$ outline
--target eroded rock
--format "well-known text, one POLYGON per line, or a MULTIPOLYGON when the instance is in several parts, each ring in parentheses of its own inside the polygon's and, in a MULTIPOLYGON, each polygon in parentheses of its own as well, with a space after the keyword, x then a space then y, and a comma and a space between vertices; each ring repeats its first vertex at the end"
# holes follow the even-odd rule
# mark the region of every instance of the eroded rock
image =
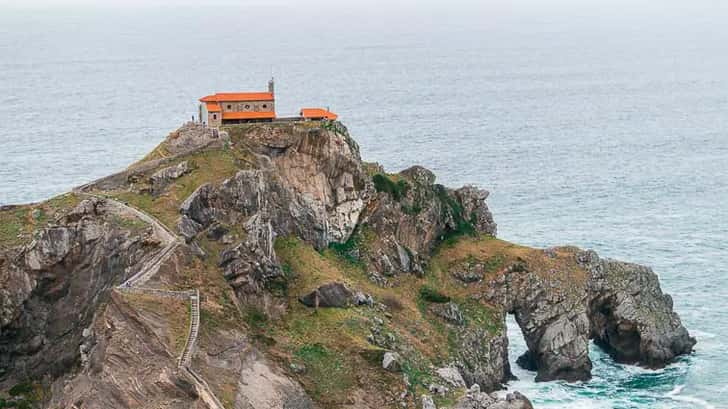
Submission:
POLYGON ((577 259, 591 274, 588 286, 590 294, 589 304, 590 336, 617 361, 627 363, 635 363, 652 368, 660 368, 674 360, 677 356, 690 353, 696 342, 681 323, 679 316, 673 310, 673 304, 670 296, 662 293, 657 276, 650 268, 630 263, 600 259, 594 251, 587 251, 577 254, 577 259))

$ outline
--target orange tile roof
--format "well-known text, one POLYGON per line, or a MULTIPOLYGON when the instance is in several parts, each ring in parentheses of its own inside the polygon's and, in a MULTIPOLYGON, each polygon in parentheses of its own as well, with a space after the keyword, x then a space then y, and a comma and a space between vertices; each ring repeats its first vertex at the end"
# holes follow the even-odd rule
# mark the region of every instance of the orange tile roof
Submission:
POLYGON ((275 112, 265 111, 261 112, 224 112, 222 118, 223 120, 230 119, 232 120, 237 119, 274 119, 276 116, 275 112))
POLYGON ((220 112, 221 110, 220 105, 217 103, 210 102, 206 103, 207 112, 220 112))
POLYGON ((304 118, 310 118, 314 119, 319 118, 323 118, 331 120, 336 120, 338 117, 338 115, 325 109, 321 108, 301 108, 300 115, 304 118))
POLYGON ((206 96, 200 99, 201 102, 227 102, 250 101, 274 101, 274 94, 270 92, 244 92, 242 93, 218 93, 206 96))

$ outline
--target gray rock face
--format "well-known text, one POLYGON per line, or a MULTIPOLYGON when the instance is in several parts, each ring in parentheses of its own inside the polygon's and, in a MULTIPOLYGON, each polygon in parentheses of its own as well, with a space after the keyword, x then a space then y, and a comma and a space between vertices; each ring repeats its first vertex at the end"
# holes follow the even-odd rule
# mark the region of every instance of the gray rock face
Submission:
POLYGON ((485 201, 489 192, 470 186, 455 191, 434 183, 435 178, 431 171, 419 166, 415 166, 400 172, 397 176, 399 183, 405 183, 407 187, 401 197, 395 197, 387 192, 380 192, 367 208, 362 220, 377 234, 377 240, 371 244, 370 253, 364 258, 370 267, 379 273, 391 276, 400 273, 424 274, 425 267, 432 251, 439 242, 449 234, 461 234, 464 226, 469 226, 473 233, 496 235, 496 225, 485 201))
POLYGON ((399 354, 395 352, 385 352, 382 363, 382 368, 391 372, 397 372, 401 371, 401 358, 399 354))
POLYGON ((591 378, 591 363, 588 356, 589 339, 593 339, 618 361, 656 368, 662 367, 679 355, 690 353, 695 343, 681 323, 677 314, 672 311, 672 299, 661 292, 657 276, 647 267, 614 261, 602 260, 592 251, 574 253, 577 264, 585 270, 586 278, 573 281, 567 286, 558 278, 541 276, 529 271, 526 266, 510 269, 490 284, 492 290, 489 296, 493 302, 503 305, 506 311, 514 314, 526 341, 529 350, 516 361, 524 368, 538 371, 536 381, 560 379, 569 381, 584 380, 591 378))
POLYGON ((457 325, 463 325, 465 320, 463 315, 459 307, 455 302, 449 302, 444 304, 435 304, 430 307, 434 314, 442 318, 452 324, 457 325))
POLYGON ((42 230, 27 248, 11 251, 14 255, 0 253, 0 355, 0 386, 22 381, 29 377, 61 374, 81 359, 83 332, 89 325, 98 307, 108 299, 110 288, 119 283, 147 256, 158 249, 157 242, 148 231, 133 233, 116 225, 103 200, 88 199, 81 202, 55 225, 42 230))
POLYGON ((316 232, 318 236, 305 238, 318 248, 323 248, 331 242, 345 242, 353 231, 371 193, 372 187, 369 178, 362 168, 358 145, 348 134, 319 129, 294 128, 290 132, 283 132, 270 128, 251 129, 246 137, 252 148, 269 159, 283 187, 291 192, 303 208, 315 215, 314 220, 320 223, 320 228, 313 230, 308 226, 304 230, 310 235, 316 232))
POLYGON ((451 386, 456 388, 461 387, 465 387, 466 385, 465 381, 457 368, 457 367, 451 365, 446 367, 436 369, 436 374, 448 384, 451 386))
POLYGON ((192 167, 187 161, 183 161, 175 165, 163 168, 152 174, 149 180, 151 186, 152 194, 157 194, 163 191, 171 182, 192 171, 192 167))
POLYGON ((486 203, 489 192, 472 185, 468 185, 454 191, 454 193, 463 209, 463 213, 469 217, 467 220, 471 220, 476 231, 486 233, 495 236, 497 231, 497 227, 486 203))
POLYGON ((457 366, 467 385, 479 384, 485 391, 492 391, 501 389, 503 384, 513 378, 508 359, 508 340, 505 332, 495 335, 489 333, 485 328, 463 328, 458 334, 456 342, 457 366))
POLYGON ((479 391, 479 388, 473 388, 465 395, 459 399, 453 409, 533 409, 531 402, 524 396, 520 392, 508 393, 505 398, 499 398, 479 391))
POLYGON ((370 194, 371 184, 362 168, 357 145, 349 137, 333 131, 290 128, 285 133, 269 127, 252 128, 246 138, 250 148, 258 154, 256 169, 238 171, 236 175, 217 186, 206 184, 201 186, 183 202, 180 208, 181 217, 177 229, 190 241, 198 234, 216 224, 244 224, 247 238, 241 243, 226 250, 221 257, 220 264, 225 270, 225 276, 242 298, 249 299, 268 297, 260 291, 275 280, 282 279, 282 272, 277 264, 273 243, 276 236, 294 235, 312 244, 319 249, 327 247, 329 243, 346 241, 354 230, 366 200, 370 194))
POLYGON ((589 308, 589 319, 591 323, 591 337, 617 361, 627 363, 635 363, 652 368, 663 367, 677 356, 690 353, 696 342, 682 325, 679 316, 673 310, 673 304, 670 296, 662 293, 657 276, 650 268, 639 265, 609 260, 601 260, 592 250, 577 254, 577 259, 591 274, 588 287, 590 293, 589 308))
POLYGON ((324 308, 326 307, 345 308, 355 303, 354 293, 342 283, 330 283, 321 286, 312 292, 300 298, 300 302, 307 306, 316 308, 320 307, 324 308))
POLYGON ((179 220, 177 225, 177 229, 182 236, 185 237, 186 241, 189 242, 202 230, 202 225, 201 225, 186 215, 183 215, 179 220))
POLYGON ((515 314, 516 320, 521 328, 530 352, 529 356, 520 358, 519 364, 530 362, 529 368, 538 370, 536 381, 543 381, 561 379, 569 381, 585 380, 591 377, 591 363, 588 356, 589 324, 584 296, 573 296, 563 289, 546 283, 540 276, 529 272, 512 272, 505 276, 504 287, 509 290, 507 308, 515 314))

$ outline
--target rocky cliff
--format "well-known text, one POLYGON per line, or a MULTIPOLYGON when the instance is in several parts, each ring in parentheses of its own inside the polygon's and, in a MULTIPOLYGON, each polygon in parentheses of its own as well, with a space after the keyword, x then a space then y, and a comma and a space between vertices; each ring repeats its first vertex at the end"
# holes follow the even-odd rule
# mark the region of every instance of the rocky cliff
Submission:
POLYGON ((239 125, 227 128, 219 137, 191 123, 172 133, 155 151, 129 169, 79 188, 72 193, 42 203, 0 208, 0 406, 71 408, 203 408, 383 408, 531 408, 529 400, 519 393, 497 393, 511 377, 504 318, 513 313, 528 344, 518 364, 538 372, 537 380, 585 380, 590 377, 589 340, 593 340, 619 362, 661 368, 680 355, 690 353, 695 343, 673 310, 671 297, 662 293, 656 275, 646 267, 599 258, 594 252, 572 248, 532 249, 496 239, 496 226, 486 203, 488 192, 472 186, 453 189, 437 184, 433 173, 417 165, 395 174, 361 160, 358 146, 341 124, 312 122, 239 125))

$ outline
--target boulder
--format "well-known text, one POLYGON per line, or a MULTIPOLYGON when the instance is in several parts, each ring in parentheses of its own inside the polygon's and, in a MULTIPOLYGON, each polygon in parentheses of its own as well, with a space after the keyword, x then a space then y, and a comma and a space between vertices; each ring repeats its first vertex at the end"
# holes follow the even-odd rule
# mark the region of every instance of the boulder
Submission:
POLYGON ((386 352, 383 356, 382 367, 386 370, 393 372, 398 372, 402 370, 401 363, 401 358, 399 354, 395 352, 386 352))
POLYGON ((450 385, 455 388, 465 387, 466 385, 465 381, 456 366, 452 365, 440 368, 435 371, 438 376, 450 385))
POLYGON ((437 409, 437 407, 434 402, 431 396, 427 395, 422 395, 421 400, 421 405, 422 409, 437 409))
POLYGON ((192 168, 187 161, 183 161, 175 165, 163 168, 157 171, 149 178, 149 182, 151 185, 152 194, 156 195, 162 192, 171 182, 192 171, 192 168))
POLYGON ((502 398, 482 392, 477 388, 471 388, 467 393, 458 400, 453 409, 533 409, 531 402, 524 396, 518 392, 509 393, 503 398, 502 398))
POLYGON ((298 299, 300 302, 309 307, 315 307, 313 308, 324 307, 345 308, 351 306, 354 302, 354 294, 346 285, 336 282, 332 282, 321 286, 310 293, 298 299))

